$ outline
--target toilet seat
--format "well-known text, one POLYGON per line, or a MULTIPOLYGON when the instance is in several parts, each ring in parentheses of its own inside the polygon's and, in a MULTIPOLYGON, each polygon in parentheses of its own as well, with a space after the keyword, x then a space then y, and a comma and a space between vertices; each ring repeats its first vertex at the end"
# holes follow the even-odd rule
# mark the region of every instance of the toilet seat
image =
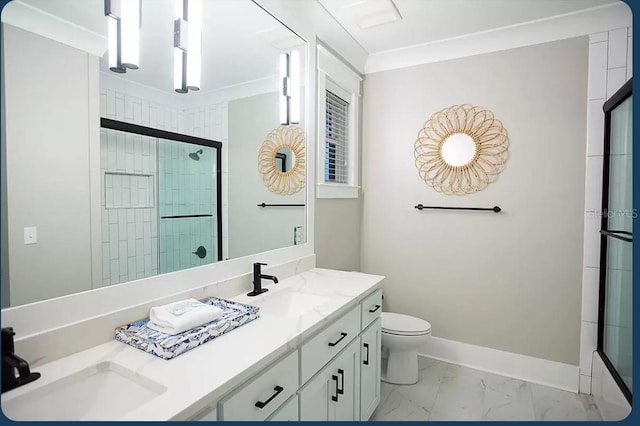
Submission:
POLYGON ((419 318, 407 315, 389 312, 381 312, 382 324, 382 332, 388 334, 403 336, 419 336, 429 334, 431 331, 431 324, 428 322, 419 318))

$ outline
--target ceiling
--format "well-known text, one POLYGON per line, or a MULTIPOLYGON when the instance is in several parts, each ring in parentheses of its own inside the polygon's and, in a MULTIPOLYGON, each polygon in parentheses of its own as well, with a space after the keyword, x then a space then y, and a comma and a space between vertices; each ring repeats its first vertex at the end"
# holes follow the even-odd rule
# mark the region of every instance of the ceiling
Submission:
POLYGON ((369 54, 457 37, 577 11, 607 4, 619 2, 619 0, 317 0, 352 36, 369 54), (398 12, 402 19, 389 22, 398 12), (367 27, 378 22, 383 22, 379 25, 367 27))
MULTIPOLYGON (((291 48, 304 45, 304 41, 250 1, 228 0, 205 1, 203 6, 203 53, 201 90, 205 92, 257 80, 271 78, 279 73, 279 53, 291 48)), ((174 0, 142 0, 142 23, 140 57, 140 68, 117 76, 173 94, 173 54, 174 0)), ((88 30, 107 38, 107 19, 104 14, 104 0, 18 0, 88 30)), ((108 53, 101 60, 101 70, 108 73, 108 53)))

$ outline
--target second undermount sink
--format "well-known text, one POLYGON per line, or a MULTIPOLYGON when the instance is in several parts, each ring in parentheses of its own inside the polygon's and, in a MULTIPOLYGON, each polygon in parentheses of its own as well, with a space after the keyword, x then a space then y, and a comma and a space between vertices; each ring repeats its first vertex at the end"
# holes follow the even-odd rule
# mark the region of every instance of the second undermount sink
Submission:
POLYGON ((261 315, 270 315, 282 317, 288 317, 297 316, 313 310, 324 303, 331 299, 327 297, 311 294, 289 291, 282 291, 272 293, 265 297, 259 305, 261 315))
POLYGON ((9 419, 32 421, 114 420, 123 416, 166 391, 166 387, 118 364, 111 362, 102 362, 14 398, 8 393, 2 396, 2 411, 9 419))

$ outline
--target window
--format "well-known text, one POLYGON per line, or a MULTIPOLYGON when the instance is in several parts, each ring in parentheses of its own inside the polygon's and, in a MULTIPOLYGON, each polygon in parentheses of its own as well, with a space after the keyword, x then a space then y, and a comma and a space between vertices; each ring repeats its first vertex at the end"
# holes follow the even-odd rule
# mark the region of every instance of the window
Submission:
POLYGON ((318 172, 316 190, 316 198, 357 198, 359 191, 357 179, 358 173, 358 159, 357 155, 360 87, 361 77, 322 46, 318 45, 318 120, 319 126, 318 145, 318 172))
POLYGON ((324 175, 324 183, 328 182, 344 184, 349 184, 348 173, 349 169, 348 140, 348 134, 349 124, 348 113, 349 103, 327 89, 326 94, 325 156, 324 163, 325 177, 324 175))

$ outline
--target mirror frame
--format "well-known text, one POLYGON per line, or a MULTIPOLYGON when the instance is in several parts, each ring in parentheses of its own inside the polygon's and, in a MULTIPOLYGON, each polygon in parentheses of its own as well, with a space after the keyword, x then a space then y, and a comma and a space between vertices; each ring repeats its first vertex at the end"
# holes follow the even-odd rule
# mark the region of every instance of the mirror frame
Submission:
POLYGON ((258 170, 262 177, 264 185, 271 191, 277 194, 284 195, 291 195, 296 193, 305 187, 306 172, 305 155, 305 137, 304 132, 301 128, 294 126, 281 126, 269 133, 260 148, 258 156, 258 170), (280 171, 277 164, 279 150, 283 148, 287 148, 291 150, 295 160, 291 169, 287 171, 280 171))
POLYGON ((463 195, 483 190, 494 181, 503 169, 508 158, 509 137, 506 130, 500 121, 495 118, 492 112, 479 106, 464 104, 449 107, 435 113, 426 121, 418 133, 414 146, 415 165, 421 177, 427 185, 432 187, 437 191, 449 195, 463 195), (473 158, 466 164, 459 166, 447 163, 442 154, 442 147, 447 138, 455 134, 465 134, 473 139, 476 145, 476 152, 473 158))

